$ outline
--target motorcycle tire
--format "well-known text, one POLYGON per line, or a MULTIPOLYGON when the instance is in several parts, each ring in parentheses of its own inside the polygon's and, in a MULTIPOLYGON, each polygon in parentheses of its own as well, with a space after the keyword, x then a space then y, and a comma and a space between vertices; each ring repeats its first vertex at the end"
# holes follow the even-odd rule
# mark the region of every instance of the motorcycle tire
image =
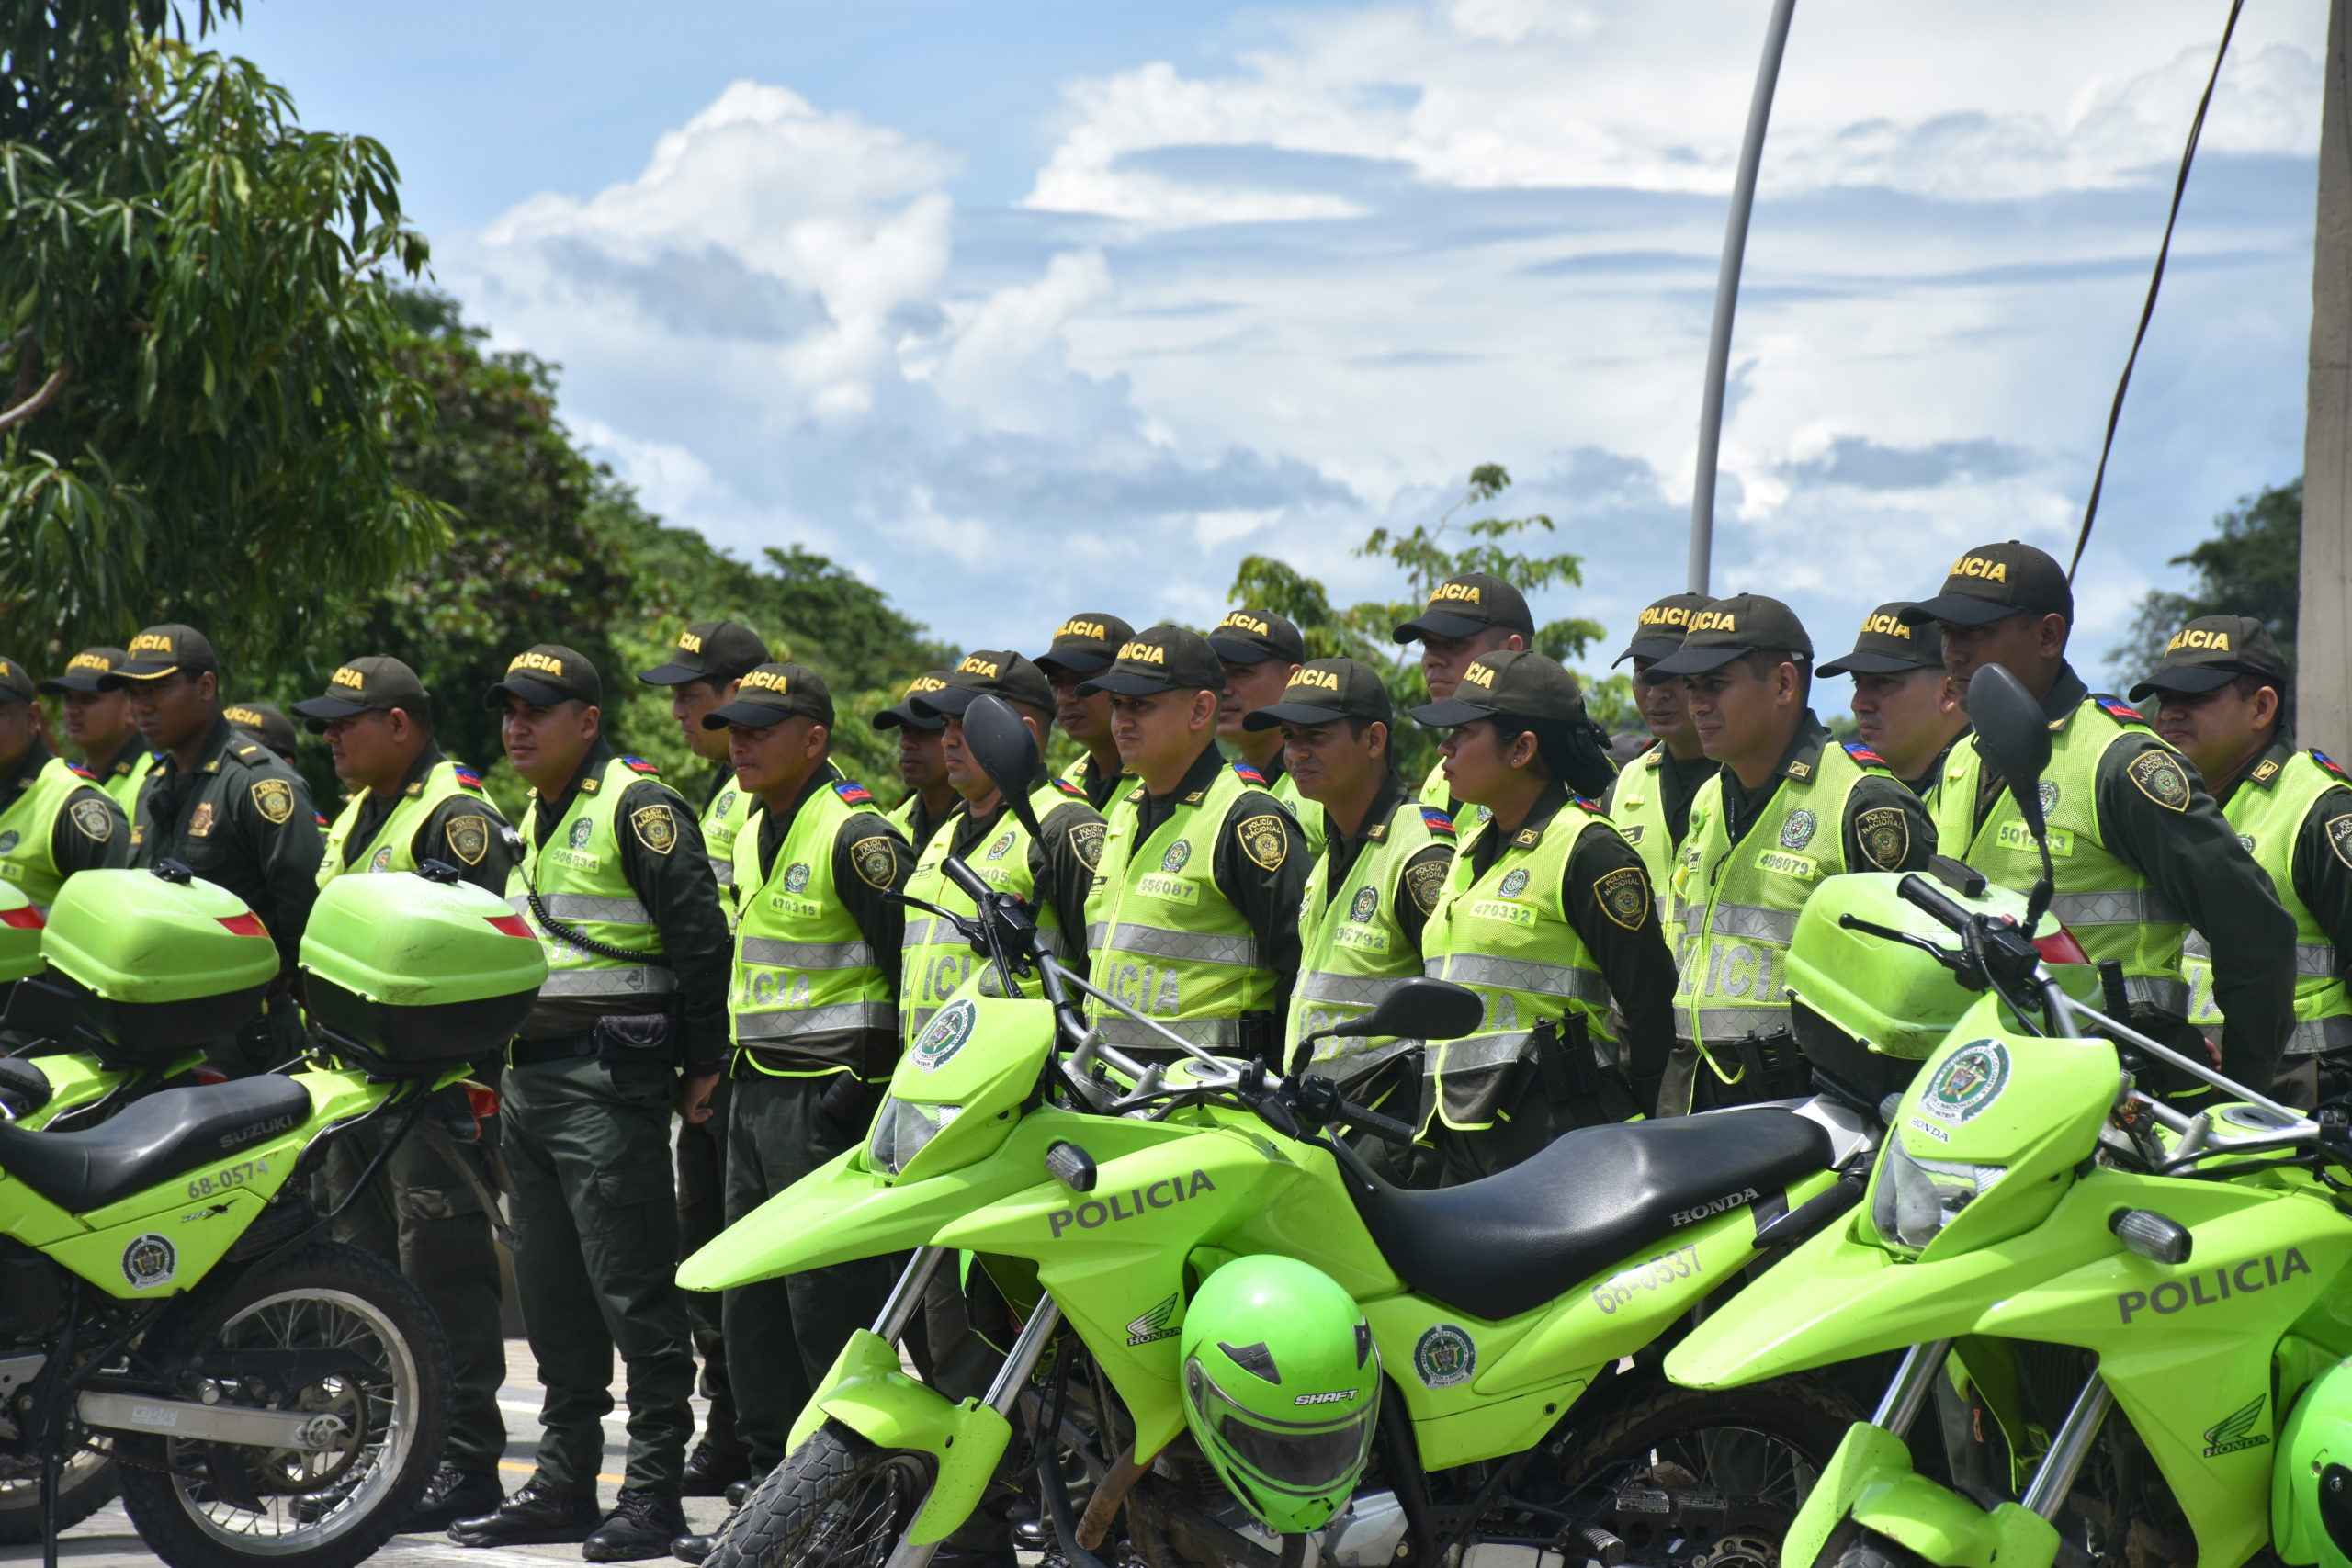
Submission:
MULTIPOLYGON (((61 1531, 85 1520, 115 1498, 119 1490, 119 1470, 109 1451, 84 1448, 69 1457, 62 1472, 56 1521, 61 1531)), ((42 1493, 37 1464, 28 1476, 0 1481, 0 1546, 35 1545, 42 1541, 42 1493)))
MULTIPOLYGON (((355 1352, 372 1369, 364 1378, 331 1373, 295 1392, 293 1406, 345 1415, 346 1439, 325 1450, 266 1450, 147 1435, 117 1437, 125 1511, 147 1547, 172 1568, 352 1568, 381 1547, 420 1498, 439 1461, 450 1416, 449 1357, 441 1327, 421 1292, 390 1265, 355 1247, 324 1241, 198 1295, 157 1334, 162 1342, 147 1359, 164 1367, 237 1349, 335 1349, 355 1352)), ((201 1372, 191 1369, 183 1397, 201 1397, 201 1372)), ((233 1387, 220 1392, 227 1399, 251 1398, 233 1387)))
POLYGON ((935 1461, 929 1453, 876 1448, 839 1422, 830 1419, 769 1473, 721 1527, 707 1568, 829 1568, 885 1561, 914 1521, 935 1477, 935 1461))

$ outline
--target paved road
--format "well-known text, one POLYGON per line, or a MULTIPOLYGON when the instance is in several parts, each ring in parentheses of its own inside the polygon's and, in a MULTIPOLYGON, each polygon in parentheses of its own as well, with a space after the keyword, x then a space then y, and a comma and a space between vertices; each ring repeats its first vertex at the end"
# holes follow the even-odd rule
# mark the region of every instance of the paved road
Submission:
MULTIPOLYGON (((398 1536, 370 1561, 371 1568, 423 1568, 428 1564, 470 1564, 474 1568, 534 1568, 549 1562, 580 1562, 576 1546, 549 1546, 496 1550, 468 1550, 437 1536, 398 1536)), ((510 1436, 502 1476, 510 1491, 529 1476, 536 1445, 540 1393, 527 1346, 520 1339, 508 1340, 508 1374, 499 1397, 510 1436)), ((119 1504, 110 1506, 62 1538, 61 1559, 81 1568, 152 1568, 156 1559, 139 1542, 119 1504)), ((598 1491, 608 1506, 618 1487, 626 1437, 617 1410, 605 1423, 606 1456, 598 1491)), ((688 1520, 698 1529, 713 1528, 728 1512, 722 1499, 686 1499, 688 1520)), ((39 1562, 37 1548, 0 1548, 0 1562, 39 1562)), ((706 1409, 699 1396, 695 1402, 698 1427, 706 1409)), ((614 1387, 624 1386, 616 1367, 614 1387)))

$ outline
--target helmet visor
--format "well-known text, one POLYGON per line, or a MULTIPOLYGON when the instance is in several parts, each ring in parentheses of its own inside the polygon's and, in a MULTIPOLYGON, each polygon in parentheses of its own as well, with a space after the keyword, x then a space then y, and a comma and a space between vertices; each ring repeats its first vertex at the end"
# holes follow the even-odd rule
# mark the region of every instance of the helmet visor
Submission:
MULTIPOLYGON (((1272 1492, 1310 1496, 1351 1489, 1368 1457, 1377 1410, 1377 1393, 1360 1409, 1341 1416, 1317 1421, 1280 1419, 1251 1410, 1228 1397, 1196 1361, 1188 1368, 1190 1390, 1204 1426, 1228 1460, 1272 1492)), ((1378 1378, 1376 1363, 1366 1369, 1366 1376, 1378 1378)))

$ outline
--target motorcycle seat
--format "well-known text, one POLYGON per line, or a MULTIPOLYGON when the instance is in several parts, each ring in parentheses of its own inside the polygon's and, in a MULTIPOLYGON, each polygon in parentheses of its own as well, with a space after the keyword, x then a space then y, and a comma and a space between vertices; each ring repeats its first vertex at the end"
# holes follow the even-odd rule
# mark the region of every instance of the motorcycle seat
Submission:
POLYGON ((83 1213, 107 1206, 178 1174, 232 1161, 237 1150, 274 1138, 311 1117, 312 1100, 301 1082, 281 1075, 266 1075, 218 1084, 159 1091, 135 1102, 87 1132, 31 1132, 0 1122, 0 1170, 62 1209, 83 1213))
POLYGON ((1595 1274, 1642 1260, 1634 1255, 1700 1220, 1754 1201, 1831 1163, 1832 1146, 1821 1124, 1781 1108, 1762 1107, 1571 1130, 1521 1165, 1476 1181, 1426 1191, 1345 1181, 1371 1235, 1391 1267, 1414 1291, 1486 1321, 1499 1321, 1543 1304, 1595 1274))

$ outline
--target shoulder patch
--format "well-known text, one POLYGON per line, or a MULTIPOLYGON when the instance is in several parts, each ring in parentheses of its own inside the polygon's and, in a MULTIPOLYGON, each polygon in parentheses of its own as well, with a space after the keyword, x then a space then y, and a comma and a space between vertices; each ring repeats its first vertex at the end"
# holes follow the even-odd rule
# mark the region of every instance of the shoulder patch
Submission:
POLYGON ((263 748, 256 744, 243 743, 233 749, 232 754, 242 761, 252 761, 264 755, 263 748))
POLYGON ((449 819, 444 833, 449 849, 466 866, 479 865, 486 853, 491 834, 488 820, 481 816, 469 814, 449 819))
POLYGON ((250 796, 257 811, 271 826, 281 825, 290 818, 296 805, 293 786, 288 781, 277 778, 263 778, 250 786, 250 796))
POLYGON ((1604 809, 1598 802, 1577 794, 1572 791, 1569 796, 1570 802, 1589 814, 1596 816, 1605 815, 1604 809))
POLYGON ((2314 748, 2308 750, 2309 757, 2323 769, 2337 778, 2352 781, 2352 774, 2347 774, 2345 769, 2319 750, 2314 748))
POLYGON ((1107 834, 1107 825, 1098 820, 1074 824, 1068 832, 1069 842, 1083 866, 1090 871, 1097 869, 1107 834))
POLYGON ((315 825, 322 830, 331 828, 331 822, 324 813, 314 810, 313 814, 315 825))
POLYGON ((2146 721, 2137 709, 2114 697, 2102 695, 2092 699, 2098 707, 2109 716, 2121 723, 2146 728, 2146 721))
POLYGON ((1648 916, 1651 904, 1651 890, 1645 875, 1639 868, 1621 867, 1603 875, 1593 884, 1594 896, 1603 912, 1611 921, 1627 930, 1638 930, 1648 916))
POLYGON ((68 771, 79 778, 95 783, 98 776, 81 763, 69 761, 66 764, 68 771))
POLYGON ((2167 750, 2148 750, 2132 759, 2127 766, 2127 773, 2134 785, 2145 795, 2161 807, 2176 812, 2185 811, 2193 791, 2187 774, 2175 756, 2167 750))
POLYGON ((1262 869, 1271 872, 1279 871, 1286 859, 1290 843, 1289 826, 1287 817, 1269 814, 1251 817, 1241 821, 1235 829, 1239 843, 1250 859, 1262 869))
POLYGON ((1419 809, 1424 827, 1432 835, 1451 839, 1456 836, 1456 829, 1450 815, 1442 809, 1433 807, 1422 806, 1419 809))
POLYGON ((678 829, 674 815, 670 806, 665 803, 640 807, 630 815, 631 827, 640 842, 650 851, 660 855, 669 855, 678 840, 678 829))
POLYGON ((619 760, 632 771, 644 775, 658 775, 660 771, 656 764, 633 756, 623 756, 619 760))
POLYGON ((1403 878, 1406 892, 1424 918, 1433 913, 1450 873, 1450 864, 1446 862, 1431 860, 1405 867, 1403 878))
POLYGON ((1891 807, 1864 810, 1855 819, 1856 836, 1864 857, 1882 872, 1898 870, 1910 851, 1910 822, 1905 810, 1891 807))
POLYGON ((481 774, 475 770, 464 764, 453 764, 453 779, 460 787, 481 794, 483 789, 481 774))
POLYGON ((104 843, 111 839, 115 816, 107 799, 96 797, 85 797, 72 801, 68 807, 68 817, 74 828, 85 837, 96 842, 104 843))
POLYGON ((893 838, 884 833, 862 839, 851 845, 850 853, 853 864, 861 878, 876 889, 888 890, 893 886, 899 861, 892 852, 893 838))
POLYGON ((1235 761, 1230 765, 1235 774, 1244 782, 1261 787, 1271 787, 1263 774, 1251 764, 1244 761, 1235 761))
POLYGON ((1886 764, 1882 757, 1867 745, 1858 742, 1843 742, 1843 748, 1855 761, 1868 767, 1885 768, 1886 764))
POLYGON ((839 797, 846 803, 854 806, 872 804, 873 798, 871 793, 862 784, 851 780, 844 779, 836 781, 832 786, 839 797))
POLYGON ((1082 787, 1065 778, 1057 776, 1051 780, 1052 786, 1068 797, 1081 801, 1087 800, 1087 793, 1082 787))
POLYGON ((2345 814, 2330 819, 2325 826, 2331 846, 2337 858, 2348 867, 2352 867, 2352 814, 2345 814))

